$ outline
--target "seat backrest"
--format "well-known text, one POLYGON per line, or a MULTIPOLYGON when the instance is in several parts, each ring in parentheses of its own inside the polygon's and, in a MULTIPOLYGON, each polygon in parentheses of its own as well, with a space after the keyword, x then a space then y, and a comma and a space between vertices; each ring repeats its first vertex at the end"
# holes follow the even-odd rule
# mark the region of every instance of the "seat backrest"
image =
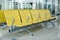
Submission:
POLYGON ((5 23, 6 21, 5 17, 4 12, 3 10, 0 10, 0 23, 5 23))
POLYGON ((45 10, 39 10, 40 17, 43 22, 47 17, 45 10))
POLYGON ((23 25, 27 25, 32 24, 32 19, 30 13, 30 11, 28 10, 19 10, 19 13, 21 17, 23 25))
POLYGON ((4 12, 6 20, 8 26, 11 26, 12 24, 12 23, 13 22, 13 24, 13 26, 19 26, 20 28, 21 24, 21 20, 19 15, 18 10, 5 10, 4 12), (13 20, 14 20, 14 22, 13 21, 13 20))
POLYGON ((52 17, 49 10, 45 10, 47 17, 48 18, 52 17))
POLYGON ((36 23, 41 22, 40 17, 38 10, 30 10, 33 20, 33 23, 36 23))

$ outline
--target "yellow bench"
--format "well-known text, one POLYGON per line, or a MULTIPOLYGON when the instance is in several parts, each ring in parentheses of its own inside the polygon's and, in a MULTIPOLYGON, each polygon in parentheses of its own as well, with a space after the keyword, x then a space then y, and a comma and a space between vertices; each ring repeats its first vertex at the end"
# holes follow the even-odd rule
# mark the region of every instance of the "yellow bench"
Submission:
POLYGON ((5 16, 4 15, 4 11, 2 10, 0 10, 0 23, 6 23, 5 16))
POLYGON ((32 14, 33 22, 34 23, 42 22, 39 14, 38 10, 30 10, 31 16, 32 14))
POLYGON ((5 10, 4 12, 6 20, 8 26, 11 26, 12 24, 13 18, 14 20, 13 26, 23 27, 24 26, 31 25, 32 23, 36 23, 45 21, 56 18, 54 16, 53 18, 48 10, 5 10))
POLYGON ((19 15, 18 10, 5 10, 4 12, 6 20, 8 26, 11 26, 12 24, 13 19, 14 20, 13 25, 14 26, 22 27, 22 25, 21 20, 19 15))
POLYGON ((32 19, 30 13, 30 11, 28 10, 19 10, 19 15, 21 16, 22 22, 23 27, 24 26, 32 24, 32 19))

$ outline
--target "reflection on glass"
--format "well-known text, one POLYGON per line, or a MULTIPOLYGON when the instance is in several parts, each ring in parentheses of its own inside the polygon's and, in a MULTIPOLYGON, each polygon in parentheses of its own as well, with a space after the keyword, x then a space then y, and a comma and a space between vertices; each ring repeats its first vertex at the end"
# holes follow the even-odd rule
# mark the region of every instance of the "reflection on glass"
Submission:
POLYGON ((51 0, 47 0, 47 2, 51 2, 51 0))
POLYGON ((47 4, 44 4, 44 9, 47 9, 47 4))
POLYGON ((21 9, 21 4, 19 2, 19 9, 21 9))
POLYGON ((58 6, 58 12, 60 12, 60 3, 58 6))
POLYGON ((32 5, 33 7, 32 3, 23 3, 23 9, 32 9, 32 5))
POLYGON ((42 3, 39 3, 39 9, 42 9, 42 3))
POLYGON ((55 15, 55 4, 52 4, 52 14, 55 15))
POLYGON ((38 2, 40 3, 36 3, 36 9, 42 9, 42 3, 38 2))
POLYGON ((51 4, 48 4, 48 8, 51 12, 51 4))
POLYGON ((14 2, 14 9, 18 9, 18 2, 14 2))
POLYGON ((0 8, 1 10, 1 6, 0 4, 0 8))

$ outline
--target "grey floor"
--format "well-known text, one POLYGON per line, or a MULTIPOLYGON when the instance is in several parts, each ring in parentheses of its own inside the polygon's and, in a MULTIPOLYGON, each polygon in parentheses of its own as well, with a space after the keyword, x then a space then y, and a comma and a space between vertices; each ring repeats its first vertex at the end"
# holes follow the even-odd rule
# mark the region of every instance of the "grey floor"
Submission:
POLYGON ((36 27, 29 30, 35 35, 31 36, 28 32, 24 31, 11 34, 8 35, 7 30, 6 29, 2 30, 4 29, 0 29, 0 40, 11 40, 15 39, 20 40, 60 40, 59 38, 60 38, 60 37, 58 37, 56 36, 60 36, 60 34, 59 34, 57 29, 55 27, 47 28, 48 27, 43 28, 39 26, 40 27, 36 27))

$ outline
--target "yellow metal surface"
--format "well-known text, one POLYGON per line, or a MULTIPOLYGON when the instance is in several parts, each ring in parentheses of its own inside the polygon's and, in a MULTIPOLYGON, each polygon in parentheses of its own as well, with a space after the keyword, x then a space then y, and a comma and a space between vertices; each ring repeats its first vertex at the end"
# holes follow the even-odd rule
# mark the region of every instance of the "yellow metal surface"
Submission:
POLYGON ((45 11, 48 19, 49 18, 51 17, 50 11, 48 10, 45 11))
POLYGON ((42 21, 46 21, 47 20, 47 16, 45 10, 39 10, 40 17, 42 21))
POLYGON ((0 23, 5 23, 6 22, 4 14, 4 11, 2 10, 0 10, 0 23))
POLYGON ((5 10, 4 12, 6 20, 8 26, 12 26, 11 25, 14 18, 14 21, 13 26, 17 26, 22 27, 22 24, 20 18, 18 11, 19 10, 5 10))
MULTIPOLYGON (((13 26, 23 27, 23 26, 29 25, 33 23, 38 23, 38 22, 46 21, 46 20, 52 19, 53 17, 52 18, 50 13, 49 10, 5 10, 4 13, 6 20, 8 26, 11 26, 12 22, 14 18, 14 23, 13 23, 13 26)), ((1 15, 3 15, 2 13, 1 15)), ((4 18, 2 17, 2 18, 4 18)), ((0 12, 1 13, 1 12, 0 12)), ((2 12, 3 13, 3 12, 2 12)))
POLYGON ((32 19, 31 18, 30 11, 28 10, 19 10, 21 17, 23 26, 32 24, 32 19))
POLYGON ((33 23, 36 23, 41 22, 40 16, 38 10, 30 10, 33 20, 33 23))
POLYGON ((52 17, 50 11, 49 10, 45 10, 47 17, 48 21, 50 19, 54 19, 56 17, 52 17))

